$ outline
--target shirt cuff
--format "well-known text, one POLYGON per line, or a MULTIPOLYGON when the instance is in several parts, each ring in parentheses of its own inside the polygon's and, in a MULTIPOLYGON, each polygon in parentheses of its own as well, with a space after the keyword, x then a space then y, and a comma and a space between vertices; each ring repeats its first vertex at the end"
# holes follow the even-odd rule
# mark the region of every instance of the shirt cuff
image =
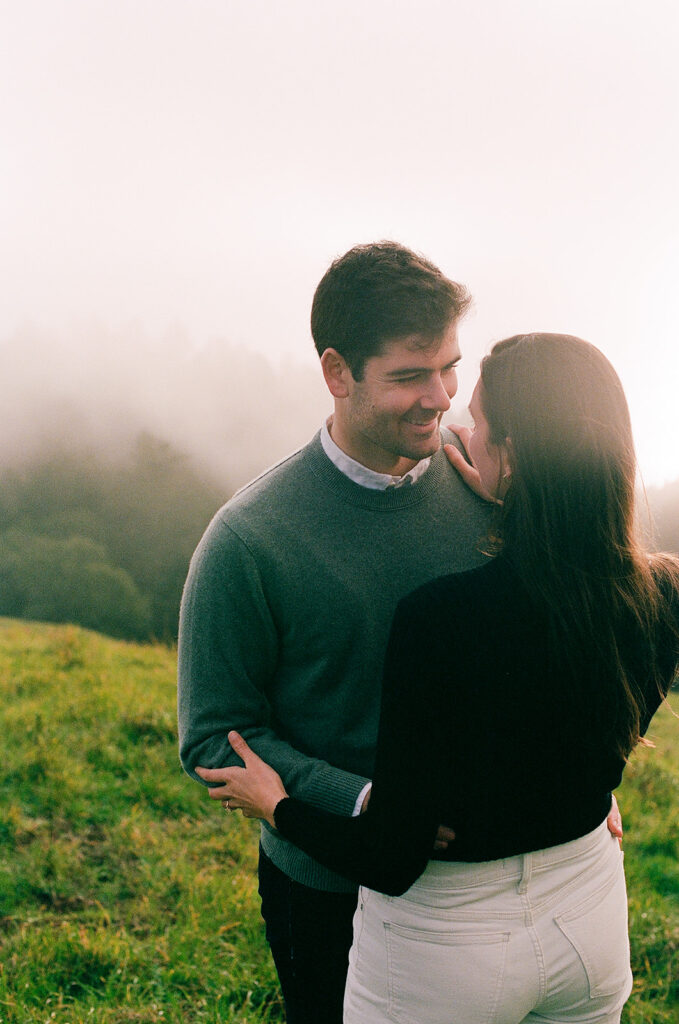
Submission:
POLYGON ((351 817, 356 817, 360 815, 363 802, 368 792, 371 790, 372 782, 368 782, 363 788, 359 794, 351 817))

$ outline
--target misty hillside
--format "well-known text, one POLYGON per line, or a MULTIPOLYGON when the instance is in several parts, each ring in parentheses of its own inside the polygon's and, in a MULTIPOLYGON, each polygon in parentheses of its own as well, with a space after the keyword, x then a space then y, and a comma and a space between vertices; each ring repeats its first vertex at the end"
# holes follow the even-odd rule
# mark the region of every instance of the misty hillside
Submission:
POLYGON ((153 338, 135 326, 115 333, 97 324, 82 324, 62 333, 27 327, 0 342, 0 465, 13 464, 52 447, 81 450, 83 443, 102 454, 117 456, 130 449, 139 433, 152 434, 190 457, 201 470, 232 490, 306 441, 331 410, 311 341, 309 364, 275 363, 276 339, 272 339, 271 360, 219 338, 198 349, 181 329, 153 338))
POLYGON ((28 326, 0 343, 0 614, 45 621, 74 622, 126 639, 171 641, 176 637, 179 600, 190 556, 213 513, 241 484, 305 442, 328 413, 328 402, 316 368, 274 363, 221 340, 197 349, 180 328, 154 339, 135 326, 113 334, 99 324, 79 324, 63 334, 28 326))
POLYGON ((141 640, 155 639, 170 641, 176 637, 179 600, 190 556, 211 516, 225 498, 224 491, 169 444, 143 433, 123 459, 85 448, 38 453, 24 464, 0 469, 0 615, 56 622, 73 622, 119 637, 141 640))
MULTIPOLYGON (((176 637, 180 597, 191 554, 214 512, 246 481, 302 444, 316 431, 330 408, 319 371, 311 366, 278 365, 221 341, 197 350, 180 330, 154 340, 136 328, 114 335, 93 324, 60 336, 27 327, 0 345, 0 615, 55 622, 74 622, 120 638, 172 642, 176 637)), ((648 490, 648 501, 654 522, 652 547, 679 551, 679 480, 663 488, 648 490)), ((462 400, 448 421, 462 418, 462 400)))

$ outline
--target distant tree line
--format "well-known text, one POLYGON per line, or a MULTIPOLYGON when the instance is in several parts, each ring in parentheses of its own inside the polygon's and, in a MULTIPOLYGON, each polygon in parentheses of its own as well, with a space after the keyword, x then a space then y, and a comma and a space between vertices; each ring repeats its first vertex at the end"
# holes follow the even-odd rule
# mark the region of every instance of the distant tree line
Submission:
MULTIPOLYGON (((0 469, 0 615, 54 622, 72 622, 120 638, 169 642, 176 640, 181 593, 192 553, 209 520, 229 495, 192 461, 164 441, 143 432, 125 459, 91 451, 57 450, 34 457, 19 467, 0 469)), ((648 500, 654 524, 652 547, 679 552, 679 481, 648 493, 648 500)))
POLYGON ((57 622, 73 622, 116 637, 171 642, 176 638, 180 597, 190 557, 210 517, 226 498, 223 490, 170 445, 146 433, 139 436, 130 455, 122 461, 91 452, 58 451, 33 458, 29 463, 0 471, 0 615, 57 622))
POLYGON ((653 546, 661 550, 679 552, 679 479, 666 485, 662 488, 649 490, 648 495, 648 502, 652 515, 654 528, 652 538, 653 546))

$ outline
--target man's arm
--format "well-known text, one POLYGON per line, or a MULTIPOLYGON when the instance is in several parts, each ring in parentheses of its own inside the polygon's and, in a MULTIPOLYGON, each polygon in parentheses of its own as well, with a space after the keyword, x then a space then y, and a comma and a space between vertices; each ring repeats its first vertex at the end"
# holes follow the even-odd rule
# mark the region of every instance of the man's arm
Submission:
POLYGON ((352 815, 358 796, 368 779, 329 765, 326 761, 303 754, 281 739, 270 726, 271 710, 266 694, 270 683, 274 678, 279 655, 279 634, 266 597, 255 558, 222 518, 215 518, 193 557, 182 601, 178 656, 178 713, 181 762, 188 773, 201 782, 194 770, 197 765, 212 768, 241 764, 228 743, 227 734, 232 728, 240 732, 257 754, 276 769, 290 794, 337 814, 352 815))

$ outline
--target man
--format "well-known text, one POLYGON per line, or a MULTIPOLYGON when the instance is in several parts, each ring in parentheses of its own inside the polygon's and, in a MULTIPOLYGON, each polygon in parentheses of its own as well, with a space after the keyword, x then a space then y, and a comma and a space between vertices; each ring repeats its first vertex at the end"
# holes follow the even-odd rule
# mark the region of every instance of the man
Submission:
MULTIPOLYGON (((393 242, 356 247, 332 264, 317 288, 312 309, 312 332, 335 409, 332 418, 308 444, 237 493, 215 517, 194 555, 183 599, 179 643, 179 721, 181 762, 196 779, 195 767, 219 768, 240 763, 227 744, 227 732, 235 728, 281 776, 288 792, 338 814, 359 813, 368 795, 379 712, 381 667, 391 620, 398 599, 435 575, 472 568, 484 559, 478 547, 488 525, 489 507, 464 485, 441 449, 440 421, 457 389, 458 324, 471 302, 465 289, 446 278, 432 263, 393 242)), ((259 876, 266 931, 283 990, 289 1024, 339 1024, 355 900, 354 887, 301 852, 263 824, 259 876)))

